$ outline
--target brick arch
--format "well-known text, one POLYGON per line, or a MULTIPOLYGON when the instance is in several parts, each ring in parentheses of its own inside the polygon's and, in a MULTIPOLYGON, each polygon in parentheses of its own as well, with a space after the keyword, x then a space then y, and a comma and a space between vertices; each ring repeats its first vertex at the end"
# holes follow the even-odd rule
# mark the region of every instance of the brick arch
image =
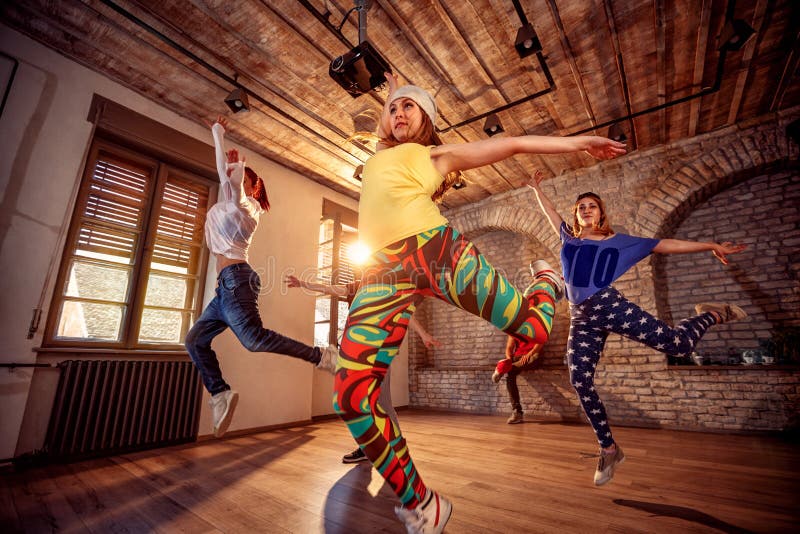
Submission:
MULTIPOLYGON (((756 130, 745 136, 736 136, 728 143, 713 150, 699 159, 689 162, 651 191, 640 205, 636 219, 632 224, 634 235, 659 238, 667 238, 674 235, 675 230, 692 212, 697 206, 723 191, 757 176, 779 172, 797 164, 791 162, 790 149, 782 130, 775 127, 768 129, 756 130)), ((672 324, 675 320, 668 302, 669 287, 662 284, 657 291, 657 281, 667 281, 666 259, 654 254, 649 273, 652 284, 647 284, 652 290, 658 317, 672 324)))
POLYGON ((450 218, 450 224, 469 239, 474 239, 484 234, 496 231, 505 231, 522 235, 535 242, 541 243, 555 258, 559 258, 561 245, 559 239, 538 209, 522 208, 506 205, 488 204, 466 214, 458 214, 450 218))
POLYGON ((754 177, 779 171, 790 165, 789 145, 781 129, 773 128, 754 131, 745 136, 736 136, 727 144, 715 149, 697 160, 689 162, 651 191, 640 204, 635 221, 632 221, 632 234, 657 238, 669 236, 696 206, 723 190, 754 177))

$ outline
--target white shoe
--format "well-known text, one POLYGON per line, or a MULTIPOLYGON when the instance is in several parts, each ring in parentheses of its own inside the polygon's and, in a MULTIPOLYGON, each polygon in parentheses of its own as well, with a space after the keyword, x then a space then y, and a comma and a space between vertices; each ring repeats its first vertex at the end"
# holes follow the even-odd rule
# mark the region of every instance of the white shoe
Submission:
POLYGON ((543 260, 536 260, 530 263, 530 269, 535 279, 538 278, 544 278, 552 285, 555 292, 555 301, 557 302, 563 298, 565 291, 565 285, 564 278, 551 267, 550 264, 543 260))
POLYGON ((624 462, 625 457, 619 445, 616 445, 614 453, 604 453, 601 448, 600 456, 594 477, 594 481, 595 485, 600 486, 605 484, 611 480, 614 474, 616 467, 624 462))
POLYGON ((400 520, 404 522, 407 530, 407 534, 440 534, 443 530, 451 515, 452 511, 452 505, 449 500, 441 496, 436 492, 429 489, 426 496, 418 507, 414 509, 408 509, 400 507, 395 508, 396 514, 400 520))
POLYGON ((334 345, 327 345, 322 351, 321 358, 317 366, 318 369, 330 372, 332 374, 336 373, 335 372, 339 354, 338 348, 334 345))
POLYGON ((234 411, 238 402, 238 393, 232 390, 226 390, 212 396, 209 402, 212 409, 213 425, 213 433, 215 437, 220 437, 224 435, 231 423, 234 411))

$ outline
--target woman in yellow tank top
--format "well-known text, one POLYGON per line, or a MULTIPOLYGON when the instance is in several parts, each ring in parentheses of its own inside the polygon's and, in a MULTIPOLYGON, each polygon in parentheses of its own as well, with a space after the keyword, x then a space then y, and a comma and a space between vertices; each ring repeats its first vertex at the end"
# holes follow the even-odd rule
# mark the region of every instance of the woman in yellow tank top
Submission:
POLYGON ((425 297, 435 297, 484 318, 520 342, 545 343, 552 325, 555 299, 563 293, 563 279, 542 260, 526 298, 492 267, 471 242, 449 226, 430 197, 440 196, 457 178, 458 172, 494 163, 518 153, 549 154, 584 151, 599 159, 609 159, 625 153, 625 145, 599 136, 567 137, 527 136, 488 139, 464 144, 442 144, 435 131, 436 103, 426 91, 416 86, 398 86, 396 78, 388 73, 389 93, 379 127, 378 153, 364 164, 359 212, 359 238, 372 250, 371 263, 365 270, 361 286, 353 299, 341 345, 335 379, 334 406, 369 459, 403 502, 395 511, 410 531, 441 532, 452 511, 451 503, 434 491, 428 491, 414 466, 404 439, 378 402, 382 381, 402 342, 415 307, 425 297))

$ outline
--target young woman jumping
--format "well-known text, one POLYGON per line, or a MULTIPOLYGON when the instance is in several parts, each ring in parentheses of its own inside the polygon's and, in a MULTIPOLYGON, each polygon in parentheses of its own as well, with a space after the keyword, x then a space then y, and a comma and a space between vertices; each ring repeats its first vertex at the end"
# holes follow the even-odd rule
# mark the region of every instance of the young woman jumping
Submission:
POLYGON ((253 352, 272 352, 306 360, 324 370, 333 371, 338 353, 335 347, 321 348, 309 346, 263 327, 257 304, 261 284, 259 276, 248 263, 248 249, 262 213, 270 207, 263 180, 249 167, 245 166, 236 149, 224 151, 224 134, 227 123, 221 115, 211 128, 215 144, 215 152, 221 192, 219 200, 208 210, 205 226, 205 234, 208 247, 216 261, 217 279, 216 294, 186 336, 185 346, 201 376, 204 387, 211 395, 213 432, 216 437, 222 436, 229 426, 239 397, 223 378, 216 353, 211 347, 212 339, 230 327, 244 347, 253 352))
POLYGON ((624 454, 613 438, 603 404, 594 386, 595 369, 609 333, 616 333, 670 355, 689 354, 710 326, 746 318, 746 313, 734 304, 704 303, 695 306, 697 315, 683 320, 674 328, 654 317, 627 299, 610 284, 651 253, 674 254, 709 251, 724 264, 728 264, 727 255, 744 251, 745 245, 665 239, 650 239, 615 233, 611 228, 604 203, 597 194, 589 192, 578 195, 572 210, 572 225, 567 225, 539 187, 543 177, 538 171, 528 184, 534 191, 541 209, 554 231, 559 234, 562 244, 561 259, 571 317, 567 354, 571 382, 601 447, 600 457, 593 481, 598 487, 611 480, 616 466, 624 461, 624 454))
POLYGON ((411 459, 406 441, 378 404, 383 378, 399 349, 415 307, 425 297, 435 297, 483 318, 507 333, 524 341, 545 342, 551 329, 555 297, 563 290, 562 279, 548 267, 537 274, 534 291, 526 298, 492 267, 471 242, 450 226, 430 197, 443 184, 454 182, 458 172, 494 163, 516 154, 528 153, 549 154, 584 151, 604 160, 625 153, 623 144, 599 137, 561 137, 530 136, 495 138, 462 144, 442 144, 435 131, 436 103, 427 91, 415 86, 398 87, 396 77, 387 73, 389 93, 378 130, 378 152, 364 164, 359 212, 359 237, 372 251, 371 264, 367 266, 349 312, 335 377, 334 406, 369 459, 399 497, 402 505, 395 511, 410 532, 441 532, 453 509, 449 501, 425 486, 411 459))

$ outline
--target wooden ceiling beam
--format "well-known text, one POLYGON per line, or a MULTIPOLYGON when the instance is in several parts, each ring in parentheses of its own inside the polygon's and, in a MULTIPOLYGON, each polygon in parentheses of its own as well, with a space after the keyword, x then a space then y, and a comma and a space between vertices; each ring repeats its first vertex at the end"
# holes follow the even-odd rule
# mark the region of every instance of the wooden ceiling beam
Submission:
MULTIPOLYGON (((704 74, 704 68, 708 42, 708 37, 710 30, 711 6, 712 0, 702 0, 700 21, 697 32, 697 38, 695 50, 695 59, 692 92, 692 94, 702 89, 702 85, 704 74)), ((687 136, 694 137, 697 133, 701 107, 701 99, 693 99, 690 104, 690 109, 687 136)))
POLYGON ((734 124, 738 116, 748 78, 751 70, 750 67, 753 56, 761 40, 761 31, 766 11, 766 0, 758 0, 754 9, 754 13, 751 26, 756 30, 755 38, 751 38, 742 51, 741 68, 737 77, 728 113, 727 124, 734 124))

